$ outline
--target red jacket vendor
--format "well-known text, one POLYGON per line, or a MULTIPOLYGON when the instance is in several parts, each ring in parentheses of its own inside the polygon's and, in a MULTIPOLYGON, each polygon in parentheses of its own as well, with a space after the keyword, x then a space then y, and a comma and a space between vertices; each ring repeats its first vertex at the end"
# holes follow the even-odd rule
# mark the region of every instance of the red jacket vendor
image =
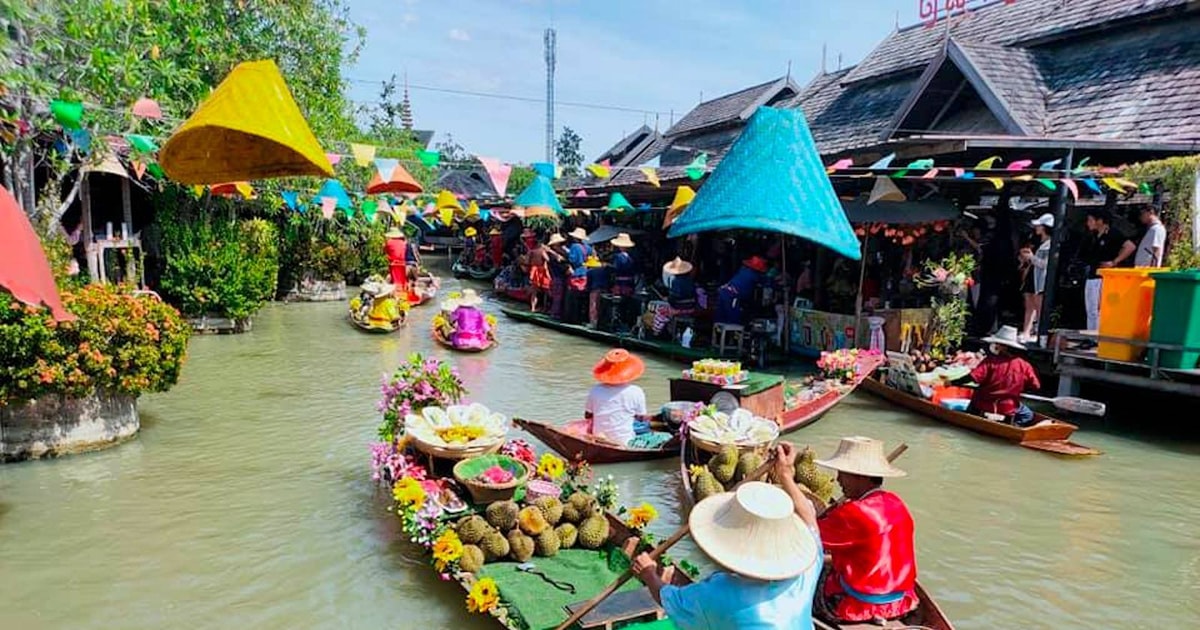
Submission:
POLYGON ((883 442, 865 437, 842 438, 834 457, 816 463, 838 471, 838 481, 845 494, 845 499, 831 506, 818 520, 821 541, 831 560, 815 601, 819 616, 837 621, 854 622, 898 618, 916 609, 920 602, 914 590, 917 576, 913 520, 903 501, 896 495, 882 489, 883 478, 906 476, 905 472, 891 465, 883 453, 883 442))
POLYGON ((1035 370, 1030 363, 1015 353, 1026 349, 1019 341, 1016 327, 1003 326, 993 336, 985 337, 982 341, 989 343, 990 355, 982 361, 971 371, 970 378, 977 384, 968 410, 979 415, 990 413, 1000 414, 1017 426, 1026 427, 1035 423, 1034 413, 1020 401, 1021 394, 1026 391, 1039 389, 1041 385, 1035 370))

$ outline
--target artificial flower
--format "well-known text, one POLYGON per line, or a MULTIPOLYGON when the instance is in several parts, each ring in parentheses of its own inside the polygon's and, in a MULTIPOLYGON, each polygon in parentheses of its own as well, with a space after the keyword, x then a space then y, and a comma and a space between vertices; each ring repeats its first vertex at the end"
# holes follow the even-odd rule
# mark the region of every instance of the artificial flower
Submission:
POLYGON ((419 481, 410 477, 405 477, 396 482, 393 488, 393 497, 397 503, 406 508, 419 506, 425 502, 426 494, 419 481))
POLYGON ((549 453, 544 453, 540 459, 538 464, 537 471, 538 475, 552 480, 561 477, 565 471, 565 461, 549 453))
POLYGON ((488 483, 495 485, 507 483, 513 480, 514 476, 513 473, 497 465, 489 468, 479 475, 479 478, 488 483))
POLYGON ((448 529, 433 543, 432 552, 436 567, 439 572, 445 571, 450 564, 459 560, 463 553, 463 546, 461 541, 455 531, 451 529, 448 529))
POLYGON ((658 514, 655 508, 647 502, 629 510, 629 516, 625 523, 632 529, 640 530, 657 518, 658 514))
POLYGON ((493 579, 485 577, 475 582, 472 587, 467 597, 467 607, 469 612, 485 613, 495 609, 499 602, 499 598, 498 587, 493 579))
POLYGON ((500 453, 514 458, 531 465, 536 464, 535 452, 532 446, 526 441, 518 438, 509 440, 501 448, 500 453))

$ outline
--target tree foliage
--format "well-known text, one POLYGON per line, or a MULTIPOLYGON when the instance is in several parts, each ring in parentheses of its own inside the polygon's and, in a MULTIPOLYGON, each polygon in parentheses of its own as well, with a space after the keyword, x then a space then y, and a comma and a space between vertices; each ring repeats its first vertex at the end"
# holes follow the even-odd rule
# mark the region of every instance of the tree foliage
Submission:
POLYGON ((1136 164, 1127 170, 1126 175, 1136 180, 1154 182, 1160 186, 1165 194, 1163 220, 1167 227, 1168 232, 1166 265, 1173 268, 1186 269, 1200 268, 1200 256, 1193 241, 1192 226, 1197 209, 1194 205, 1196 197, 1197 173, 1200 169, 1200 156, 1176 157, 1136 164))
POLYGON ((557 163, 562 167, 564 176, 573 177, 580 175, 584 159, 582 152, 582 139, 571 127, 564 127, 556 143, 555 151, 557 163))

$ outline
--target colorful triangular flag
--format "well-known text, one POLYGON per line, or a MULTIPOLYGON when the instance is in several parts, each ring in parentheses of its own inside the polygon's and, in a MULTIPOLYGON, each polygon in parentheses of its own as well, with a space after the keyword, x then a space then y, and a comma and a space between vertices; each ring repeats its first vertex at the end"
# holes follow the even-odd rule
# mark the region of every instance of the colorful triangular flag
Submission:
POLYGON ((511 164, 506 164, 495 158, 485 157, 477 157, 478 161, 482 164, 490 179, 497 195, 502 197, 506 195, 508 182, 511 174, 512 168, 511 164))
POLYGON ((136 152, 147 154, 157 152, 159 147, 150 136, 139 134, 125 134, 125 138, 136 152))
POLYGON ((993 156, 985 159, 979 162, 974 168, 974 170, 990 170, 994 168, 995 163, 1001 160, 1001 156, 993 156))
POLYGON ((655 168, 653 167, 641 167, 640 170, 646 177, 648 182, 655 187, 660 187, 660 181, 655 168))
POLYGON ((1026 159, 1024 160, 1018 160, 1007 165, 1005 170, 1012 171, 1023 170, 1027 168, 1032 165, 1032 160, 1026 159))
POLYGON ((555 168, 552 163, 544 162, 536 162, 531 165, 531 167, 537 174, 545 177, 548 179, 553 180, 555 176, 555 168))
POLYGON ((599 163, 591 164, 585 167, 588 172, 600 179, 608 179, 611 175, 610 165, 608 159, 599 163))
POLYGON ((827 174, 831 174, 836 171, 848 168, 853 165, 853 160, 849 158, 845 158, 835 162, 826 169, 827 174))
POLYGON ((987 178, 982 178, 992 183, 993 187, 998 190, 1003 188, 1004 184, 1003 179, 992 177, 987 178))
POLYGON ((395 169, 399 165, 399 160, 390 158, 375 158, 373 162, 376 168, 378 175, 382 181, 386 181, 390 180, 395 169))
POLYGON ((322 214, 325 219, 332 219, 338 204, 337 198, 325 196, 320 198, 321 208, 322 214))
POLYGON ((374 159, 376 152, 376 147, 373 145, 366 144, 350 143, 351 151, 357 165, 361 167, 369 166, 374 159))
POLYGON ((1069 178, 1061 180, 1064 185, 1068 190, 1071 194, 1074 201, 1076 202, 1078 201, 1079 193, 1078 188, 1075 181, 1069 178))
POLYGON ((286 206, 290 209, 294 211, 298 209, 298 201, 299 193, 291 190, 286 190, 281 192, 281 196, 286 206))
POLYGON ((326 157, 329 161, 331 165, 335 166, 341 161, 342 155, 335 153, 326 153, 326 157))
POLYGON ((77 101, 68 101, 55 99, 50 102, 50 110, 53 117, 61 126, 69 130, 76 130, 81 128, 81 122, 84 109, 82 103, 77 101))
POLYGON ((896 156, 894 152, 882 158, 871 165, 869 169, 873 170, 882 169, 887 169, 896 156))
POLYGON ((693 180, 698 180, 703 177, 707 169, 707 162, 708 154, 700 152, 685 169, 687 176, 693 180))
POLYGON ((626 199, 622 193, 618 192, 612 192, 606 206, 609 210, 634 210, 634 206, 626 199))
POLYGON ((426 150, 417 150, 417 156, 419 160, 424 166, 432 168, 438 165, 440 161, 440 154, 438 151, 426 150))

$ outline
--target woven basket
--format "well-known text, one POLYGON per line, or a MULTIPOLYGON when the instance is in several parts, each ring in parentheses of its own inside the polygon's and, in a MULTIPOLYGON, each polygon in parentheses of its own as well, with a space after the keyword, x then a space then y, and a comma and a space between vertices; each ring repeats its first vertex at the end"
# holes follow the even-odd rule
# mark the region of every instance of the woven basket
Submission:
MULTIPOLYGON (((718 453, 728 445, 710 441, 697 437, 689 435, 688 442, 694 445, 697 449, 712 453, 718 453)), ((756 450, 760 450, 764 451, 774 444, 775 440, 772 441, 753 445, 735 445, 739 453, 756 450)))
POLYGON ((512 499, 516 492, 528 479, 532 472, 531 467, 524 462, 505 455, 488 454, 460 461, 453 468, 454 477, 469 491, 475 504, 482 504, 512 499), (483 483, 474 478, 496 464, 513 473, 515 477, 507 483, 495 485, 483 483))
POLYGON ((451 448, 427 443, 413 436, 412 444, 415 449, 427 455, 438 458, 452 460, 461 460, 497 452, 503 445, 503 441, 464 448, 451 448))

